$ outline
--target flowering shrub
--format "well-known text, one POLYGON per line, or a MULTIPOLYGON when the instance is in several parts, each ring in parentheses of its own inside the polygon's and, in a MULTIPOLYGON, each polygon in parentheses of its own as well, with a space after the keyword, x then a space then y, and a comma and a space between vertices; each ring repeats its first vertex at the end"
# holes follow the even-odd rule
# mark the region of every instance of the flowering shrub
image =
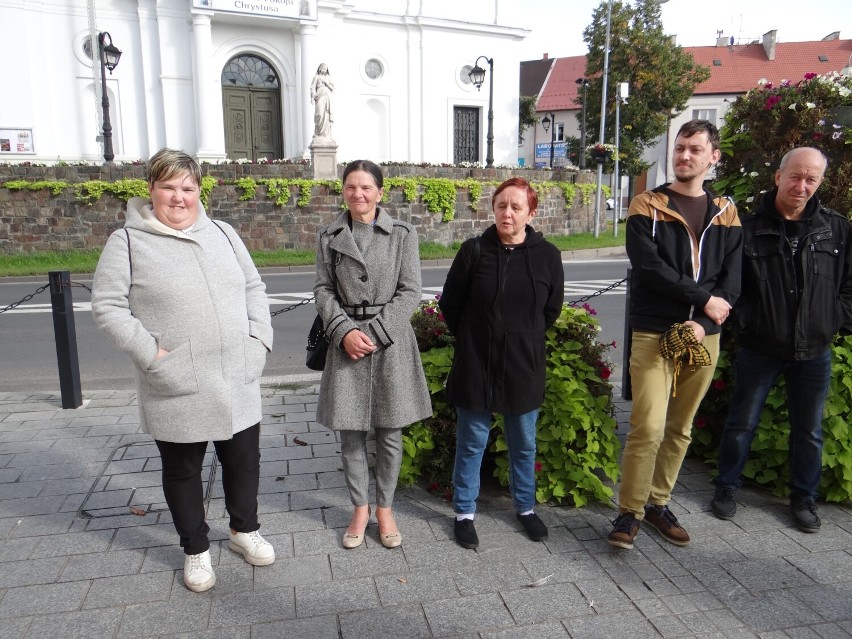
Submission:
POLYGON ((822 75, 807 72, 801 80, 794 82, 784 80, 777 86, 762 79, 756 87, 732 103, 721 131, 723 158, 717 170, 716 190, 733 197, 739 205, 755 203, 761 194, 774 186, 774 174, 783 155, 792 148, 799 146, 812 146, 820 149, 829 159, 825 179, 817 194, 824 204, 841 212, 852 212, 852 163, 848 162, 852 141, 852 78, 833 73, 822 75))
MULTIPOLYGON (((852 421, 852 405, 848 402, 852 388, 852 336, 836 337, 833 347, 832 375, 822 424, 824 441, 823 464, 820 493, 827 501, 844 501, 852 498, 852 440, 848 426, 852 421)), ((743 474, 745 480, 768 488, 778 495, 786 495, 789 478, 789 452, 788 448, 789 420, 784 380, 780 379, 772 389, 767 399, 743 474)), ((719 361, 710 389, 701 404, 694 423, 690 453, 714 465, 717 461, 718 447, 733 392, 733 365, 736 349, 735 341, 724 331, 719 361)))
MULTIPOLYGON (((553 327, 546 333, 547 378, 544 400, 538 422, 536 476, 537 480, 536 497, 539 502, 551 500, 582 506, 591 499, 607 501, 613 494, 603 480, 617 478, 619 445, 615 432, 611 386, 608 381, 612 369, 605 356, 612 346, 598 342, 599 324, 594 318, 594 310, 586 305, 578 308, 565 305, 553 327)), ((455 449, 455 412, 444 398, 444 385, 452 363, 453 349, 452 340, 433 300, 422 304, 412 319, 433 404, 433 416, 404 430, 401 485, 424 479, 429 489, 450 498, 452 494, 450 486, 455 449)), ((490 451, 500 453, 506 450, 501 417, 497 417, 492 433, 490 451)), ((495 475, 504 485, 508 485, 508 463, 504 454, 498 454, 495 475)))

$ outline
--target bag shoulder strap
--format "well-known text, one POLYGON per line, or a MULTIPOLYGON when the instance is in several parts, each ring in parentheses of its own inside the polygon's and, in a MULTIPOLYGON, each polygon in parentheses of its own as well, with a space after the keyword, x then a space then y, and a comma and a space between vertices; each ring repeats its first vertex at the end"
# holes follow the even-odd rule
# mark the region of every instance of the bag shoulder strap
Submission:
POLYGON ((128 253, 129 268, 130 280, 130 285, 132 288, 133 272, 132 255, 131 248, 130 235, 128 230, 125 226, 124 231, 127 239, 128 253))
POLYGON ((211 221, 225 236, 234 253, 235 255, 236 253, 233 243, 224 228, 214 220, 211 219, 211 221))

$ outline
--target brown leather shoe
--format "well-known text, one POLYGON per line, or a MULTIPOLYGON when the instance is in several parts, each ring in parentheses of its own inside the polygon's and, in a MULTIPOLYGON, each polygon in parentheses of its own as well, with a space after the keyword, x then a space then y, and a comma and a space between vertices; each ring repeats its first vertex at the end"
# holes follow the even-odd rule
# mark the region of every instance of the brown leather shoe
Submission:
POLYGON ((690 542, 690 538, 687 532, 679 523, 675 515, 670 511, 666 505, 646 505, 644 521, 656 529, 665 540, 673 544, 680 546, 687 546, 690 542))
POLYGON ((638 533, 639 527, 639 523, 634 514, 629 511, 618 516, 613 522, 613 529, 606 540, 610 545, 625 549, 632 549, 634 539, 638 533))

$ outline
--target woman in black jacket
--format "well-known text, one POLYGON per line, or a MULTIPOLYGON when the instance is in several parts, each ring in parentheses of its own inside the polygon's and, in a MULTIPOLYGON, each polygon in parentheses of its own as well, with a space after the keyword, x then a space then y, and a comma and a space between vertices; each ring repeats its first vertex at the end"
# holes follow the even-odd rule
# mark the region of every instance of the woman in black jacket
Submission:
POLYGON ((447 399, 457 410, 456 456, 453 475, 456 540, 466 549, 479 545, 473 521, 480 484, 480 468, 494 411, 504 414, 505 436, 509 452, 509 480, 517 515, 530 538, 537 541, 547 538, 547 528, 534 512, 535 496, 536 421, 545 391, 545 331, 561 313, 564 294, 564 279, 560 251, 527 223, 536 215, 538 197, 527 181, 517 177, 504 181, 491 197, 495 221, 481 236, 465 241, 450 268, 439 304, 451 332, 456 338, 454 361, 447 382, 447 399))

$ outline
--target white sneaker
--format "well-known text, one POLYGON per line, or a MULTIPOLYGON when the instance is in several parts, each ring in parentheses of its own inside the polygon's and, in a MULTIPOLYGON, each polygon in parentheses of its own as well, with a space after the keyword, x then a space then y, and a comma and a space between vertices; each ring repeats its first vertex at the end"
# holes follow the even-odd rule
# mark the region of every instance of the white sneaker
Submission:
POLYGON ((184 565, 184 583, 192 592, 202 592, 210 589, 215 585, 216 579, 211 563, 211 559, 209 551, 193 555, 186 555, 184 565))
POLYGON ((239 533, 233 534, 229 533, 229 546, 230 550, 242 554, 246 562, 255 566, 263 566, 271 564, 275 561, 275 554, 273 546, 262 537, 257 530, 249 533, 239 533))

